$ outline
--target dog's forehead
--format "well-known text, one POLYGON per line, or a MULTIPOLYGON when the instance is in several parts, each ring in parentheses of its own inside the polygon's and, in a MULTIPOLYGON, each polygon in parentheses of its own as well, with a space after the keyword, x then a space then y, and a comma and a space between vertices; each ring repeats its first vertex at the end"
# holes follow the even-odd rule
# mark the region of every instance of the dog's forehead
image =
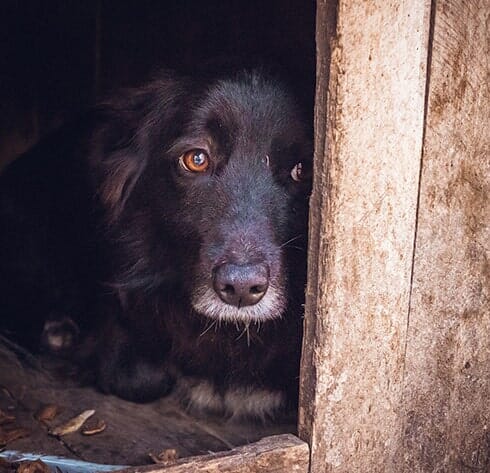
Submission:
POLYGON ((205 126, 209 124, 238 131, 246 132, 274 134, 279 132, 292 122, 299 121, 294 103, 291 97, 278 82, 256 73, 248 73, 234 78, 217 81, 208 88, 202 98, 195 117, 205 126))

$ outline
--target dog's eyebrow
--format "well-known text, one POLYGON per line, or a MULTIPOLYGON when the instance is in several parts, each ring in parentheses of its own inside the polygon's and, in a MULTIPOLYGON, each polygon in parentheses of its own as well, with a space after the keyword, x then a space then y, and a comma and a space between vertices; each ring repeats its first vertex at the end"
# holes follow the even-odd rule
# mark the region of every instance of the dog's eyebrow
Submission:
POLYGON ((186 151, 190 149, 203 149, 208 152, 210 152, 213 146, 213 142, 210 137, 195 137, 185 136, 180 138, 176 141, 165 151, 169 154, 179 155, 186 151))

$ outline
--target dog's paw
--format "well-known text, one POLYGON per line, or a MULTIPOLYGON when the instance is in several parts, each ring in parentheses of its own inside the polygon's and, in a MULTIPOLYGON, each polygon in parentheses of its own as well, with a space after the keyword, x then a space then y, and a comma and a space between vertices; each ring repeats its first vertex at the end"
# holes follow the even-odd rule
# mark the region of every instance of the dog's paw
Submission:
POLYGON ((78 325, 69 317, 64 317, 60 318, 52 318, 46 321, 41 336, 41 346, 43 350, 54 355, 61 356, 66 356, 71 354, 78 341, 80 333, 78 325))
POLYGON ((209 380, 189 377, 181 377, 178 382, 174 394, 175 398, 191 413, 196 416, 216 415, 223 416, 231 420, 240 421, 244 419, 260 421, 271 419, 283 414, 286 402, 285 392, 251 386, 230 386, 225 389, 220 389, 209 380))
POLYGON ((153 401, 168 394, 172 389, 175 382, 175 378, 171 371, 164 365, 158 365, 142 360, 130 360, 126 359, 123 363, 120 358, 117 362, 112 362, 108 360, 104 360, 99 367, 99 371, 97 379, 98 385, 102 392, 116 395, 124 399, 134 402, 148 402, 153 401))

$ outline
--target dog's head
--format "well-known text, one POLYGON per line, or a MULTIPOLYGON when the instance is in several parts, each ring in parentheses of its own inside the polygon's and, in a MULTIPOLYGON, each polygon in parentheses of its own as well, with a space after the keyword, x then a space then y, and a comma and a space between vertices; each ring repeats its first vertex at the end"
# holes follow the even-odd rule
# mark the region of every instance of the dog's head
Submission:
POLYGON ((158 273, 158 264, 173 267, 172 277, 177 278, 194 311, 214 319, 249 322, 277 318, 283 314, 295 284, 303 292, 306 243, 308 197, 311 184, 311 145, 304 119, 290 95, 274 80, 256 72, 238 74, 228 79, 216 80, 204 86, 173 80, 170 86, 168 80, 153 89, 153 101, 139 123, 134 123, 131 138, 105 156, 100 194, 105 206, 128 226, 143 214, 154 223, 143 237, 141 229, 135 229, 144 244, 149 266, 158 273))

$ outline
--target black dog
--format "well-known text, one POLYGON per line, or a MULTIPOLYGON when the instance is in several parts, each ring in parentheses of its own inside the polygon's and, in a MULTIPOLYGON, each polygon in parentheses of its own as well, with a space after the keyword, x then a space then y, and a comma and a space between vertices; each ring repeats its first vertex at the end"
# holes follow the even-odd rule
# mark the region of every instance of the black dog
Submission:
POLYGON ((131 400, 146 401, 168 393, 178 378, 177 388, 190 406, 236 416, 263 416, 296 403, 305 277, 307 214, 311 172, 311 149, 304 119, 289 94, 272 78, 257 72, 245 72, 206 82, 166 75, 142 88, 131 91, 98 107, 84 118, 61 129, 12 164, 0 178, 0 278, 2 326, 25 341, 36 342, 44 326, 44 342, 53 351, 72 350, 93 372, 100 389, 131 400))

